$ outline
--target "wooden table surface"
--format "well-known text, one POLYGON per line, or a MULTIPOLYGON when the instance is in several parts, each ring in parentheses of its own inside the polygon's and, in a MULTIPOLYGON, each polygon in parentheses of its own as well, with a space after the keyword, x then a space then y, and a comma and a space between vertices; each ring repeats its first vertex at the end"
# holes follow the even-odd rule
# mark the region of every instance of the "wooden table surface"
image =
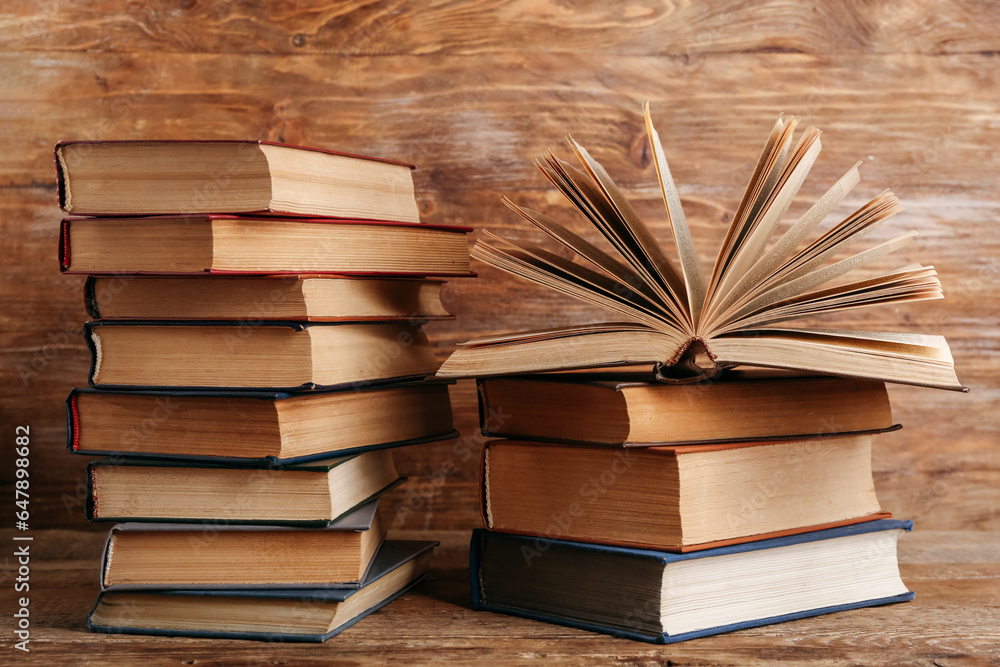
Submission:
POLYGON ((97 566, 104 532, 49 530, 36 533, 32 550, 46 557, 31 574, 33 628, 30 654, 4 653, 4 665, 189 665, 398 664, 457 663, 516 664, 521 663, 647 665, 737 665, 782 663, 812 665, 1000 665, 1000 539, 995 533, 915 531, 900 538, 901 573, 906 584, 918 594, 913 602, 845 612, 693 640, 670 646, 657 646, 554 625, 469 609, 468 560, 468 531, 397 531, 398 538, 441 540, 429 577, 410 592, 323 644, 284 644, 90 633, 84 627, 85 614, 97 596, 97 566))

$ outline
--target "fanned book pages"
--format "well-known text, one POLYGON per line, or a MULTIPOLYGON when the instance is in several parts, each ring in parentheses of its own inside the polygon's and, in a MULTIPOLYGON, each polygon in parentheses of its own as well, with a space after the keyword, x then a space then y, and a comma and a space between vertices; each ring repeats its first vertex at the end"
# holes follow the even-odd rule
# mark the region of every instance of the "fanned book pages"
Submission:
POLYGON ((840 279, 912 241, 914 231, 853 254, 846 252, 902 207, 890 190, 883 191, 813 241, 806 238, 859 181, 858 162, 774 242, 770 241, 820 151, 819 131, 810 127, 793 143, 796 119, 779 118, 771 131, 709 275, 704 275, 647 103, 645 113, 648 135, 679 260, 675 265, 602 166, 571 138, 567 139, 582 167, 578 168, 549 152, 535 164, 621 256, 617 258, 544 214, 504 200, 508 207, 587 263, 574 262, 554 251, 484 232, 471 255, 506 272, 611 311, 626 321, 491 336, 466 342, 440 367, 439 376, 474 377, 631 364, 656 364, 658 379, 666 381, 706 377, 738 364, 962 390, 947 343, 942 336, 833 329, 791 328, 787 321, 871 306, 943 298, 942 289, 934 267, 914 264, 862 279, 840 279))

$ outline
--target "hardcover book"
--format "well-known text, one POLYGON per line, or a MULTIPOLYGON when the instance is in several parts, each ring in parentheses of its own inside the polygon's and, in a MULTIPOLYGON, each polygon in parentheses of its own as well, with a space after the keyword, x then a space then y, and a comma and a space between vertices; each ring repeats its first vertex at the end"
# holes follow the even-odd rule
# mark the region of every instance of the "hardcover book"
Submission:
POLYGON ((942 298, 941 285, 932 266, 907 265, 869 277, 836 283, 842 277, 911 242, 914 231, 851 255, 848 249, 902 208, 891 191, 882 192, 812 241, 809 235, 859 181, 857 164, 773 243, 768 244, 820 151, 819 131, 809 127, 793 146, 794 119, 779 118, 770 134, 710 274, 704 275, 676 189, 646 104, 647 134, 679 260, 678 269, 602 166, 581 146, 569 138, 582 170, 550 153, 535 164, 618 254, 618 258, 546 215, 504 200, 511 209, 587 265, 569 260, 557 251, 484 233, 472 252, 473 257, 516 276, 608 310, 628 321, 585 325, 480 338, 459 346, 438 372, 443 377, 476 377, 628 364, 658 364, 657 378, 666 381, 712 376, 734 365, 761 366, 961 390, 947 343, 941 336, 786 326, 789 321, 870 306, 942 298))
POLYGON ((104 590, 87 618, 87 628, 97 632, 294 642, 322 642, 339 633, 398 597, 422 579, 429 567, 433 548, 438 543, 386 540, 361 586, 355 589, 227 590, 216 589, 188 590, 104 590))
POLYGON ((89 276, 85 284, 85 302, 88 314, 94 319, 211 320, 273 321, 328 321, 403 320, 412 321, 454 319, 441 300, 443 281, 424 279, 381 278, 352 278, 316 275, 262 276, 89 276))
POLYGON ((883 520, 725 547, 688 554, 676 554, 494 533, 480 529, 473 531, 470 568, 473 607, 652 643, 669 643, 845 610, 906 601, 914 597, 900 578, 896 554, 897 537, 912 528, 912 522, 883 520))
POLYGON ((480 424, 483 436, 630 446, 748 441, 886 431, 894 428, 888 396, 884 383, 833 377, 816 377, 760 370, 732 371, 716 380, 680 385, 652 382, 649 374, 631 373, 599 374, 546 374, 485 378, 478 379, 480 424))
POLYGON ((274 525, 247 526, 221 521, 208 526, 186 524, 130 522, 118 524, 109 531, 103 558, 101 588, 164 589, 191 588, 358 588, 382 543, 386 532, 376 512, 377 500, 372 500, 322 529, 274 525))
POLYGON ((86 388, 72 390, 67 400, 67 446, 72 452, 87 455, 174 458, 271 466, 454 438, 458 435, 454 429, 447 385, 441 383, 419 381, 343 390, 294 393, 192 390, 109 391, 86 388))
POLYGON ((267 322, 254 325, 241 322, 93 321, 83 326, 92 361, 89 380, 92 387, 121 389, 194 388, 290 390, 356 386, 431 375, 439 368, 432 346, 418 324, 399 322, 330 323, 267 322))
POLYGON ((86 513, 90 521, 150 521, 246 524, 333 525, 343 515, 401 483, 389 449, 361 453, 281 466, 249 467, 180 460, 114 458, 91 463, 88 467, 86 513))
POLYGON ((151 213, 286 213, 302 215, 393 220, 419 222, 410 165, 387 160, 263 141, 62 141, 54 147, 61 208, 74 215, 143 215, 151 213))
POLYGON ((552 538, 685 552, 738 542, 886 517, 876 497, 871 470, 871 435, 851 435, 793 441, 631 448, 505 440, 487 442, 483 450, 481 502, 486 525, 490 530, 552 538))
POLYGON ((468 227, 396 222, 310 218, 286 219, 209 214, 136 218, 80 218, 63 220, 60 256, 62 270, 67 273, 112 274, 287 274, 314 273, 407 276, 469 276, 468 227))

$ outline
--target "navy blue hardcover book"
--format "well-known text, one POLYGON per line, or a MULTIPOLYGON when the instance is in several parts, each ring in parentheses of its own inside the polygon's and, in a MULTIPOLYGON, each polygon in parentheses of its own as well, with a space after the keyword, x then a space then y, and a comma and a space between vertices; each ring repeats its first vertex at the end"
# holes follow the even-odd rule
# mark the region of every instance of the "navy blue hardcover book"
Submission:
POLYGON ((73 389, 66 400, 67 426, 67 448, 73 453, 98 456, 139 457, 213 462, 260 467, 274 467, 385 448, 399 447, 456 438, 447 383, 419 380, 362 388, 294 393, 269 391, 175 390, 170 389, 115 391, 86 388, 73 389))
POLYGON ((912 600, 914 595, 900 579, 895 547, 899 535, 912 529, 912 521, 880 520, 683 554, 539 538, 474 530, 471 543, 470 568, 473 609, 498 612, 653 643, 672 643, 700 637, 857 608, 912 600))
POLYGON ((276 642, 322 642, 339 633, 398 597, 422 579, 429 568, 433 549, 438 542, 388 540, 384 543, 361 586, 355 589, 272 590, 250 589, 228 590, 104 590, 87 617, 87 628, 96 632, 257 640, 276 642))
POLYGON ((91 353, 90 386, 107 389, 202 388, 295 391, 362 386, 433 375, 439 367, 432 346, 418 323, 398 322, 307 323, 292 321, 255 322, 229 321, 124 320, 120 321, 92 321, 84 324, 84 336, 91 353))

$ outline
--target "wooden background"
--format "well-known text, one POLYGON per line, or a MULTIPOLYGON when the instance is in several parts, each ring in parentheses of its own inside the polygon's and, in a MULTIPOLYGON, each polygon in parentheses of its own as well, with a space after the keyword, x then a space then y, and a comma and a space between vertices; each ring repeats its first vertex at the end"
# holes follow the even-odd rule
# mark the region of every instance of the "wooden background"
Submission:
MULTIPOLYGON (((569 131, 603 163, 662 238, 669 238, 646 143, 640 103, 648 99, 703 260, 708 269, 770 126, 782 111, 823 130, 824 151, 789 215, 794 219, 856 160, 863 159, 862 180, 840 214, 890 186, 906 207, 875 240, 917 228, 918 241, 896 257, 898 265, 918 261, 938 267, 947 300, 844 316, 824 323, 944 334, 950 341, 958 372, 971 394, 892 387, 894 413, 905 429, 879 438, 874 455, 877 491, 884 508, 929 532, 995 545, 1000 522, 1000 453, 998 435, 1000 190, 1000 10, 989 0, 824 1, 592 2, 582 0, 439 2, 369 2, 152 0, 147 2, 28 0, 6 4, 0 17, 0 226, 3 245, 0 322, 3 496, 12 498, 13 436, 17 425, 31 426, 31 527, 88 535, 81 511, 84 460, 66 453, 63 402, 70 388, 86 384, 88 357, 82 338, 82 278, 59 275, 56 251, 59 220, 51 148, 59 139, 267 139, 401 159, 417 164, 416 185, 423 220, 531 236, 498 202, 503 195, 567 221, 575 220, 530 162, 549 146, 568 155, 561 138, 569 131)), ((452 390, 461 441, 411 448, 397 458, 412 482, 394 496, 393 528, 399 531, 463 531, 479 524, 475 485, 479 450, 473 385, 465 381, 452 390)), ((453 282, 448 298, 459 319, 427 327, 443 360, 459 340, 488 333, 609 319, 600 313, 478 265, 479 278, 453 282)), ((983 608, 995 620, 1000 603, 995 567, 987 582, 996 591, 983 608)))

